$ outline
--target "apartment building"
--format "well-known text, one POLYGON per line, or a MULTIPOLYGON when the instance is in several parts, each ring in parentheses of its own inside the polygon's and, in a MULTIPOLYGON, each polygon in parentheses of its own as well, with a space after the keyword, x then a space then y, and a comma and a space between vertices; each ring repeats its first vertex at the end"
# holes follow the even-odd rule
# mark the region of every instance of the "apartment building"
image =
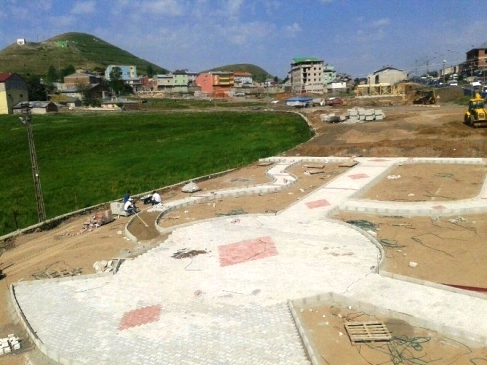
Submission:
POLYGON ((224 97, 228 96, 228 93, 233 89, 234 85, 234 76, 233 72, 205 72, 207 73, 202 73, 196 78, 195 82, 196 86, 200 87, 201 91, 206 94, 216 97, 224 97))
POLYGON ((26 81, 22 77, 15 73, 0 73, 0 114, 13 114, 13 107, 20 102, 28 101, 28 89, 26 81))
POLYGON ((307 58, 293 58, 293 62, 291 64, 290 78, 291 82, 291 89, 293 94, 308 93, 316 93, 321 94, 324 90, 324 62, 313 57, 307 58))

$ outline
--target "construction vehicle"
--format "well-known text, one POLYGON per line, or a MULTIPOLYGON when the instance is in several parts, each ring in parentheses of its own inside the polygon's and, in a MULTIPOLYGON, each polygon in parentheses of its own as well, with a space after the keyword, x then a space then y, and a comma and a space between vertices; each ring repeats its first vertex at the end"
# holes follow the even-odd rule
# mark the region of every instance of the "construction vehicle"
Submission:
POLYGON ((469 103, 468 108, 465 112, 464 117, 464 123, 472 127, 475 127, 477 123, 487 123, 487 112, 485 108, 485 104, 484 100, 479 93, 476 93, 474 98, 470 99, 469 103))
POLYGON ((436 102, 436 94, 434 90, 416 90, 415 97, 413 101, 413 104, 419 104, 428 105, 435 104, 436 102))

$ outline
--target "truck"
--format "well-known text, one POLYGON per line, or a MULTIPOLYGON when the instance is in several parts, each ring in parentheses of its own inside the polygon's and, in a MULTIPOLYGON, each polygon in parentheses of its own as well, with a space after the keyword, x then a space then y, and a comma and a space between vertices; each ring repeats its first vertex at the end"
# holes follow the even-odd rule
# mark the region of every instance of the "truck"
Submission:
POLYGON ((477 124, 487 123, 487 112, 485 108, 485 101, 479 93, 476 93, 474 98, 470 99, 469 103, 468 108, 465 112, 464 117, 464 123, 472 127, 476 127, 477 124))

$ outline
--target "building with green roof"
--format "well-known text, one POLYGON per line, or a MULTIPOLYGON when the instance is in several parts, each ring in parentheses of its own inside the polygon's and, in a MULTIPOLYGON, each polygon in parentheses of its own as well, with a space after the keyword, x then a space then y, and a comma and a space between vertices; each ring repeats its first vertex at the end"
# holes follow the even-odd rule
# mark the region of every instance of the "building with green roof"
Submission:
POLYGON ((290 81, 291 79, 291 89, 293 94, 313 93, 318 94, 322 94, 324 91, 324 61, 313 57, 300 57, 294 58, 291 64, 290 81))

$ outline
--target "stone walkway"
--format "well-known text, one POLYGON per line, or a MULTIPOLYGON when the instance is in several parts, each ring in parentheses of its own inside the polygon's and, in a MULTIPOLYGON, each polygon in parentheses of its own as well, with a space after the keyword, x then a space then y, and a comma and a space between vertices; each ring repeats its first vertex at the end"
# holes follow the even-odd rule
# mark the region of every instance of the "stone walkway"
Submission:
MULTIPOLYGON (((437 215, 487 211, 487 183, 478 198, 453 202, 401 203, 364 201, 355 197, 371 183, 386 176, 395 164, 420 162, 486 164, 482 159, 388 159, 356 158, 359 164, 308 195, 278 215, 246 215, 216 218, 177 227, 168 238, 157 247, 134 259, 125 261, 115 275, 90 275, 67 279, 21 282, 12 287, 11 294, 18 312, 39 348, 55 361, 66 364, 310 364, 288 306, 287 301, 331 292, 440 324, 449 329, 455 329, 465 337, 486 343, 487 321, 472 321, 480 313, 487 313, 487 300, 481 297, 447 290, 440 286, 429 286, 395 279, 378 274, 382 253, 379 245, 368 235, 354 227, 328 220, 327 215, 338 209, 357 211, 437 215)), ((272 192, 294 182, 294 178, 285 172, 288 167, 301 161, 320 163, 346 161, 338 158, 275 157, 267 160, 275 163, 267 172, 276 179, 273 183, 254 187, 219 191, 218 197, 272 192)), ((159 209, 162 211, 213 198, 215 194, 170 203, 159 209)))

